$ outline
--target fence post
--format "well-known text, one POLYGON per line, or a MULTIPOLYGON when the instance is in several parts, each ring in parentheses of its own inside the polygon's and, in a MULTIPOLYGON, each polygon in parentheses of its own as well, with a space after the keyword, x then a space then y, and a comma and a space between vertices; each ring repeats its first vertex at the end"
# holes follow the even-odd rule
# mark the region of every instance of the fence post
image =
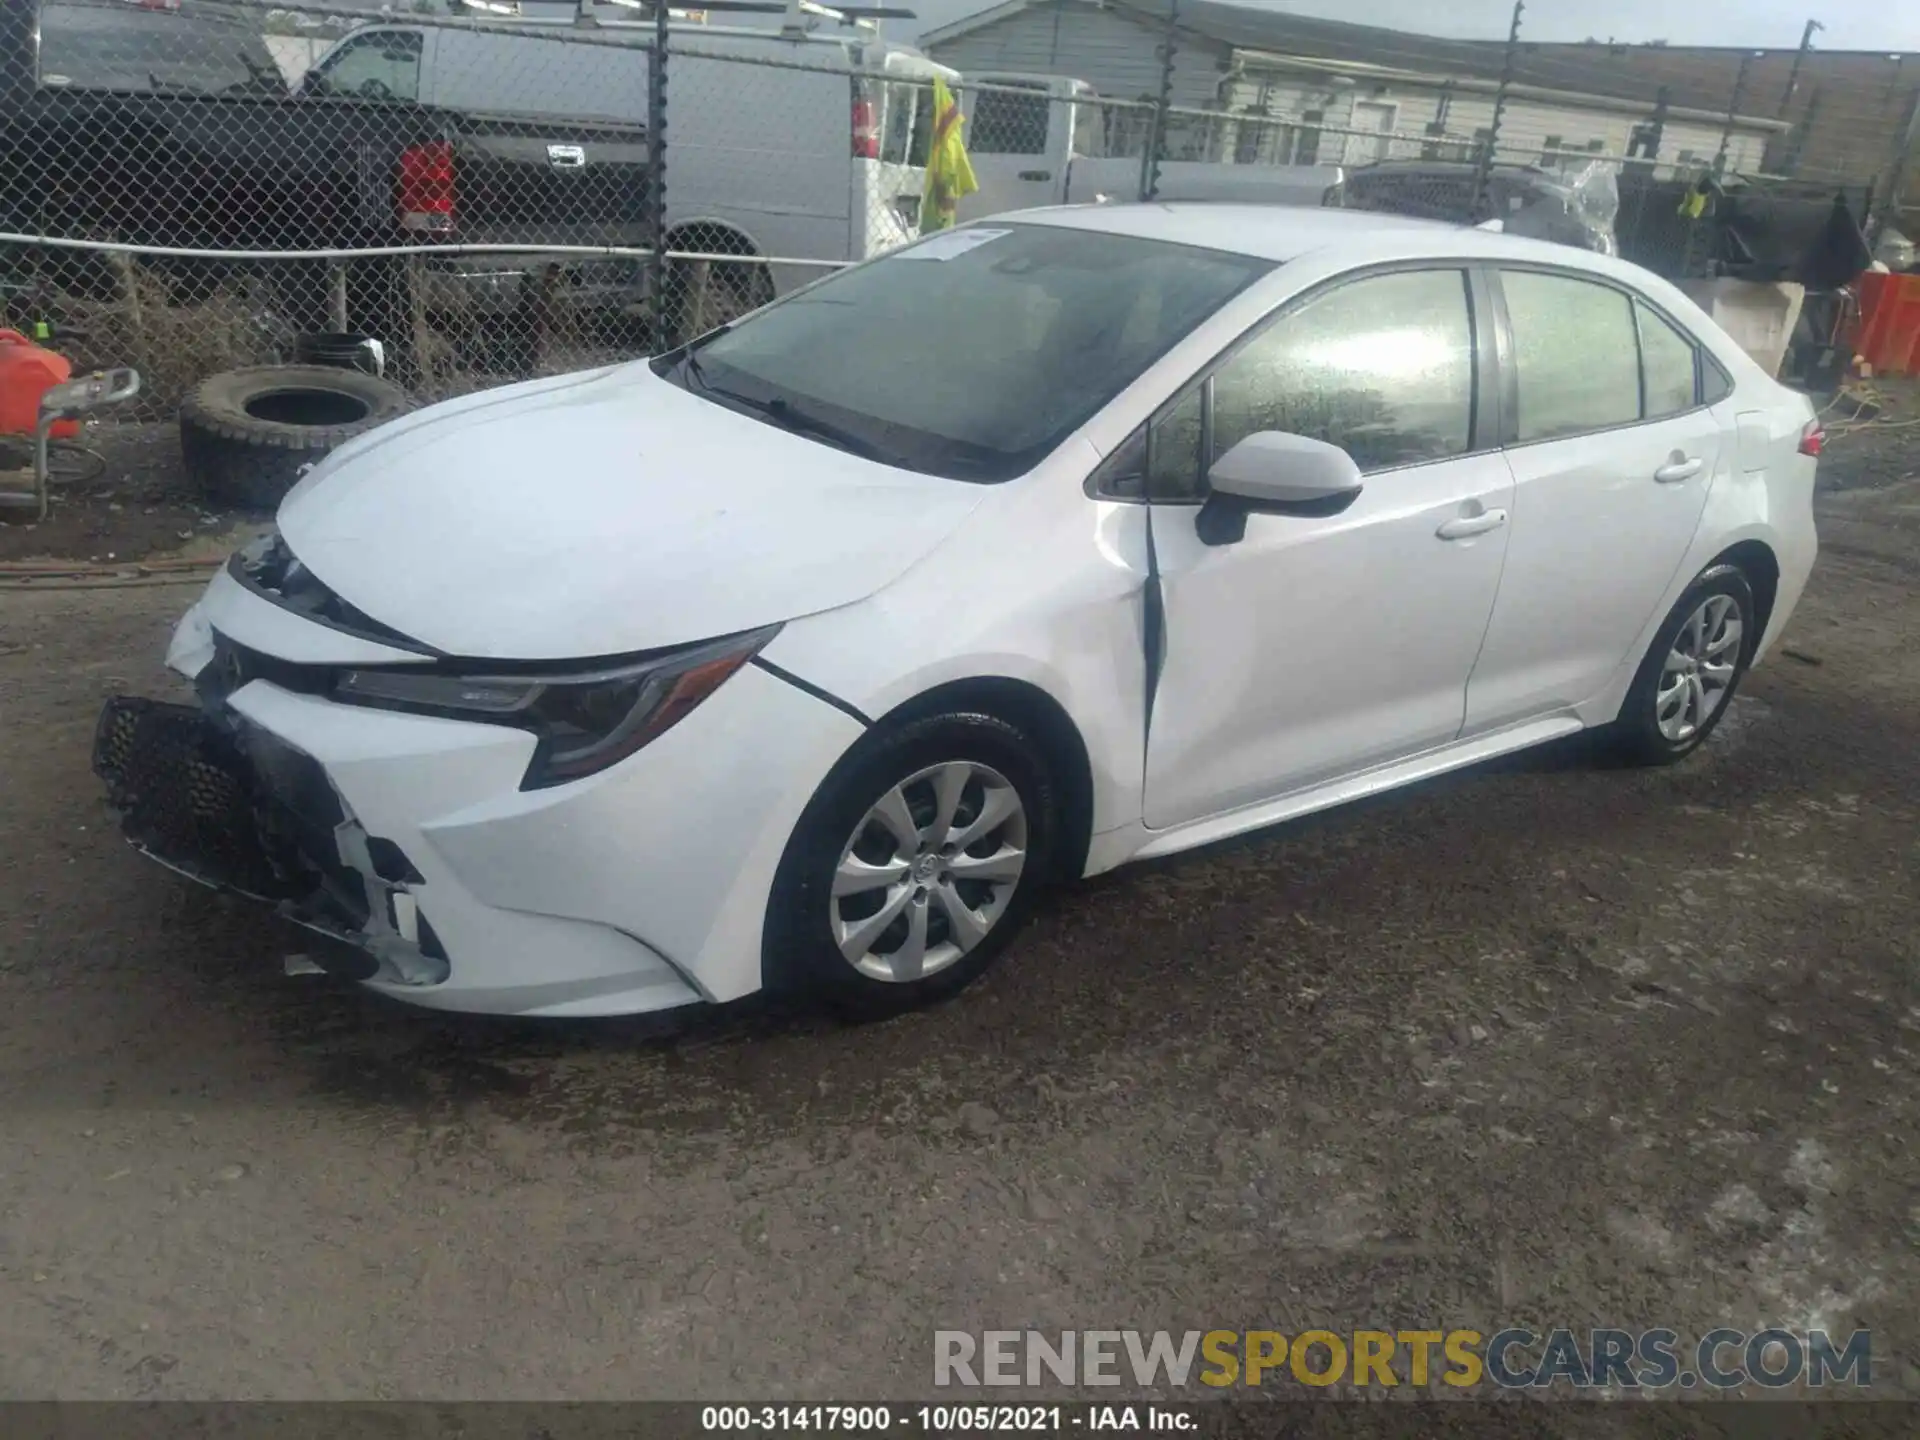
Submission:
MULTIPOLYGON (((1746 89, 1753 60, 1758 52, 1748 51, 1742 57, 1729 100, 1719 145, 1710 171, 1711 181, 1710 193, 1717 192, 1726 173, 1732 132, 1746 89)), ((1701 251, 1707 231, 1703 214, 1689 214, 1687 232, 1681 260, 1681 279, 1699 278, 1695 272, 1711 269, 1712 255, 1703 257, 1701 251)), ((1693 183, 1697 187, 1701 182, 1697 177, 1693 183)))
POLYGON ((1160 51, 1161 70, 1160 87, 1143 161, 1139 198, 1143 201, 1150 201, 1156 198, 1167 131, 1173 84, 1173 72, 1177 48, 1177 28, 1179 0, 1169 0, 1166 31, 1160 51))
POLYGON ((667 97, 670 8, 665 0, 654 0, 655 28, 648 61, 648 249, 647 271, 649 283, 652 333, 651 344, 655 354, 667 348, 666 243, 667 97))
POLYGON ((1477 160, 1471 216, 1475 221, 1483 222, 1491 218, 1489 188, 1495 153, 1515 68, 1525 0, 1515 0, 1500 80, 1487 139, 1477 160))
POLYGON ((1883 201, 1878 208, 1868 239, 1876 248, 1887 230, 1894 224, 1902 205, 1916 145, 1920 145, 1920 88, 1915 88, 1888 172, 1888 178, 1883 201))
POLYGON ((1713 174, 1716 180, 1724 177, 1727 169, 1728 157, 1732 133, 1740 107, 1744 99, 1753 60, 1759 52, 1749 51, 1743 55, 1738 69, 1713 167, 1713 174))
POLYGON ((1815 126, 1824 99, 1824 86, 1816 86, 1810 95, 1800 121, 1790 133, 1787 142, 1787 147, 1781 158, 1779 173, 1795 178, 1802 161, 1805 145, 1815 126))
POLYGON ((1665 130, 1671 107, 1671 86, 1662 86, 1658 92, 1648 135, 1647 158, 1656 165, 1664 145, 1665 130))

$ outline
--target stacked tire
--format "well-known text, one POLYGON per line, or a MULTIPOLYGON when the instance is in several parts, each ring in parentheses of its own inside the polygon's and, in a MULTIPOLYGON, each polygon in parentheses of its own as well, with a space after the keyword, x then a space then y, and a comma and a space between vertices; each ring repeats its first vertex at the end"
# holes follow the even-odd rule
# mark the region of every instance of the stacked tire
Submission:
POLYGON ((283 365, 241 368, 205 378, 184 398, 179 411, 184 463, 212 501, 245 509, 267 511, 275 509, 305 468, 341 444, 407 412, 411 402, 406 392, 392 383, 354 370, 327 366, 283 365))

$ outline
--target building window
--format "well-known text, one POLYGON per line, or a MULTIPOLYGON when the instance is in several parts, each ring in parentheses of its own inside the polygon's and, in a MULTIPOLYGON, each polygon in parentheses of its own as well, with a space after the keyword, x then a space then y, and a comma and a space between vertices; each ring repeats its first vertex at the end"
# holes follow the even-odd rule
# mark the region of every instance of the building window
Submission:
POLYGON ((1325 111, 1320 109, 1311 109, 1302 113, 1303 127, 1296 132, 1292 146, 1292 163, 1304 166, 1318 165, 1320 158, 1321 131, 1318 127, 1325 121, 1325 111))

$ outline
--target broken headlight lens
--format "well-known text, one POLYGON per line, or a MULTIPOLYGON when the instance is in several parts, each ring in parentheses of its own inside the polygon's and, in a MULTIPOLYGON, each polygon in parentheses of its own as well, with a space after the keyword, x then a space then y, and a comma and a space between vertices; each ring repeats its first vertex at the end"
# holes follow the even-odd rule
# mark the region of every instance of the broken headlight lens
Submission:
POLYGON ((457 674, 403 667, 342 671, 332 690, 335 699, 348 703, 508 725, 532 731, 540 743, 521 788, 528 789, 556 785, 597 773, 636 752, 693 710, 774 637, 778 626, 628 663, 613 663, 582 672, 457 674))

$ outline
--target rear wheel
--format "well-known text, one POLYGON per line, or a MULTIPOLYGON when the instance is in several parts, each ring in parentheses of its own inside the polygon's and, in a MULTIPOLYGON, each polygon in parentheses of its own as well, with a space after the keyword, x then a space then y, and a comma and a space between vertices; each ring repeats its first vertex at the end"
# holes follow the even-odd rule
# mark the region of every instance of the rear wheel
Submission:
POLYGON ((1613 727, 1617 746, 1626 757, 1641 764, 1669 764, 1684 758, 1704 743, 1726 713, 1760 638, 1753 592, 1743 573, 1733 565, 1721 565, 1705 571, 1679 599, 1656 635, 1613 727))
POLYGON ((1024 922, 1053 863, 1058 831, 1057 790, 1029 737, 1004 721, 980 714, 952 713, 924 718, 866 738, 828 778, 797 826, 777 874, 765 932, 764 967, 776 988, 804 991, 856 1016, 884 1016, 947 998, 985 972, 1024 922))

